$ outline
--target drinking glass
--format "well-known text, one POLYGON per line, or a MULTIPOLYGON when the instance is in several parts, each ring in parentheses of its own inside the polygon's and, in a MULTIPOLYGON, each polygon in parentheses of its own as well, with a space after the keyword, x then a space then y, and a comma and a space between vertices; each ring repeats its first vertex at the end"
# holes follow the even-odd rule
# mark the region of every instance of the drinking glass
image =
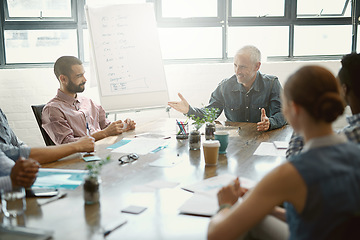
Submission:
POLYGON ((13 218, 17 218, 17 216, 24 214, 26 207, 25 189, 22 187, 18 187, 20 188, 14 188, 11 190, 6 190, 2 189, 0 190, 1 196, 2 210, 5 217, 9 219, 10 225, 12 225, 12 220, 13 218))

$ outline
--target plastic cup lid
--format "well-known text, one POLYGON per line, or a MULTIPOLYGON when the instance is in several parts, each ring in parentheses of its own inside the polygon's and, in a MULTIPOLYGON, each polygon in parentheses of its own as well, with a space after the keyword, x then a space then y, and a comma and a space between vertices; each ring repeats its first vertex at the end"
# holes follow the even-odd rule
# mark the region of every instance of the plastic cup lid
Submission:
POLYGON ((203 146, 208 147, 220 147, 220 142, 217 140, 207 140, 203 142, 203 146))
POLYGON ((229 132, 225 131, 217 131, 215 132, 214 133, 214 134, 219 135, 229 135, 229 132))

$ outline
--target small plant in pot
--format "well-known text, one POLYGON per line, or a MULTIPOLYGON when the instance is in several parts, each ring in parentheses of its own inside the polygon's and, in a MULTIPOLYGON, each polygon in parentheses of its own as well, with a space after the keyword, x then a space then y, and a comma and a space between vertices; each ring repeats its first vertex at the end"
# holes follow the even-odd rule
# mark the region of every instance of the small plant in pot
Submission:
POLYGON ((218 112, 219 108, 204 108, 203 113, 204 117, 194 116, 196 115, 190 115, 189 118, 193 120, 193 124, 195 129, 190 132, 189 144, 190 150, 196 150, 200 149, 201 143, 201 136, 199 130, 205 122, 206 124, 207 122, 206 130, 205 128, 205 133, 206 139, 214 139, 215 126, 214 122, 217 117, 218 112))
POLYGON ((190 150, 199 150, 201 145, 201 137, 199 129, 201 128, 201 127, 205 122, 205 120, 204 119, 199 117, 195 117, 195 115, 190 115, 189 117, 194 121, 193 124, 193 125, 195 129, 190 132, 189 139, 189 146, 190 150))
POLYGON ((84 180, 84 183, 83 188, 85 204, 94 204, 99 202, 100 198, 100 182, 101 184, 100 174, 102 167, 102 166, 110 161, 110 156, 107 156, 106 159, 103 159, 97 162, 90 163, 86 165, 86 169, 88 170, 88 173, 84 180))
POLYGON ((215 121, 218 116, 219 109, 217 108, 205 108, 204 111, 204 116, 206 124, 205 131, 205 136, 206 140, 214 140, 215 136, 214 135, 215 130, 216 130, 214 121, 215 121))

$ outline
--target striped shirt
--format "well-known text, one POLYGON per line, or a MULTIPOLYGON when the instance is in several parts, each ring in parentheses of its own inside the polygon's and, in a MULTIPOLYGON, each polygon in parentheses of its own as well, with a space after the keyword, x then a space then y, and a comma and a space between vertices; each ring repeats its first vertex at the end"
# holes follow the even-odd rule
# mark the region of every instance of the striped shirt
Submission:
POLYGON ((62 144, 76 141, 81 137, 87 135, 87 123, 91 134, 99 131, 107 127, 111 122, 106 117, 105 110, 99 105, 95 103, 90 99, 83 96, 77 95, 75 98, 64 93, 59 88, 57 94, 57 95, 47 103, 42 112, 42 126, 48 134, 55 144, 62 144))
MULTIPOLYGON (((339 131, 338 132, 338 133, 342 133, 346 135, 349 141, 360 143, 360 112, 359 114, 355 114, 351 116, 347 116, 346 119, 349 125, 339 131)), ((287 148, 286 155, 287 160, 290 156, 299 154, 302 150, 304 145, 304 141, 302 136, 299 135, 294 132, 290 140, 288 150, 287 148)))
POLYGON ((12 183, 10 177, 11 170, 15 163, 14 162, 14 161, 7 157, 4 153, 0 151, 0 189, 9 190, 12 188, 12 183))
POLYGON ((21 156, 27 159, 29 157, 31 148, 29 147, 20 140, 19 140, 13 131, 10 127, 7 120, 6 116, 0 108, 0 150, 5 153, 5 155, 15 161, 21 156))

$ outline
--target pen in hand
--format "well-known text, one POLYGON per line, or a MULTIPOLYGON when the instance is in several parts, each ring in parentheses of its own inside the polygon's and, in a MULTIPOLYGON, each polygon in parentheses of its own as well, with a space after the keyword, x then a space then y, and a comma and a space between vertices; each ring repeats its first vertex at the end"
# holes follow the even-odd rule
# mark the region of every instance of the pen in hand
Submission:
POLYGON ((89 126, 87 121, 86 124, 87 135, 90 136, 90 131, 89 126))

